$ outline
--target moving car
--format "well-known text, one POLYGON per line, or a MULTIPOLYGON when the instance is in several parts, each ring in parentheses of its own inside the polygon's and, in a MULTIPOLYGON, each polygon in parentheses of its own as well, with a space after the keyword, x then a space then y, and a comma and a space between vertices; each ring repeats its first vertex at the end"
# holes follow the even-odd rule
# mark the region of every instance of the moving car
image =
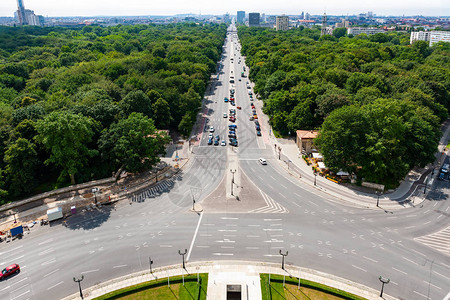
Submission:
POLYGON ((3 280, 12 275, 20 272, 20 266, 17 264, 13 264, 3 269, 0 274, 0 280, 3 280))
POLYGON ((263 158, 259 158, 259 162, 263 165, 267 165, 267 161, 263 158))

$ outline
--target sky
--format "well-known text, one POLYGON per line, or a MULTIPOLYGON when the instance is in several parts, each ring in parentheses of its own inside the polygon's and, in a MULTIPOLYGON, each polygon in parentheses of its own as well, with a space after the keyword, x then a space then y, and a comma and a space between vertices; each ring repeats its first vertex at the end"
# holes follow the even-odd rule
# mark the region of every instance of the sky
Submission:
MULTIPOLYGON (((237 10, 243 10, 247 12, 257 12, 269 14, 278 14, 299 15, 303 11, 313 15, 326 13, 332 15, 352 15, 371 11, 377 15, 398 15, 450 16, 450 0, 435 0, 431 1, 421 0, 377 0, 373 1, 349 0, 319 0, 302 2, 290 0, 217 0, 168 0, 164 1, 150 0, 24 0, 25 8, 33 10, 38 14, 51 17, 58 16, 127 16, 150 15, 170 15, 186 13, 203 14, 213 14, 218 15, 226 13, 235 14, 237 10)), ((17 8, 17 0, 0 0, 0 16, 12 16, 17 8)))

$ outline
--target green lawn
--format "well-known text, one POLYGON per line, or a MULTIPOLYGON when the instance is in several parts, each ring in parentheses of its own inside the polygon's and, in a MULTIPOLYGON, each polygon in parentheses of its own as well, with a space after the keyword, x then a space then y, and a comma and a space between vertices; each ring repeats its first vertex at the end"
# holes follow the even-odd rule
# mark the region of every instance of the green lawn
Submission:
POLYGON ((206 296, 208 280, 208 274, 200 274, 200 284, 197 284, 197 275, 189 275, 184 277, 184 286, 182 285, 182 276, 170 277, 170 286, 169 288, 167 278, 155 280, 132 286, 106 294, 94 299, 98 300, 115 299, 125 300, 146 299, 164 300, 168 299, 187 300, 206 300, 206 296))
POLYGON ((269 284, 269 274, 261 274, 261 280, 262 300, 291 300, 298 299, 321 300, 340 300, 344 299, 355 300, 363 300, 364 298, 330 287, 303 279, 301 281, 301 286, 298 290, 298 278, 285 277, 285 285, 283 288, 283 276, 271 274, 270 285, 269 284))

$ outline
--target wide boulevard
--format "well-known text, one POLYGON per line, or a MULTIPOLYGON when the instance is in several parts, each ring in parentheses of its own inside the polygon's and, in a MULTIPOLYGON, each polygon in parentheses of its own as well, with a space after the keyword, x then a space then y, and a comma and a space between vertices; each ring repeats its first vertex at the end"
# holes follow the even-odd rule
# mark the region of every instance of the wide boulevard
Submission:
MULTIPOLYGON (((67 225, 40 226, 20 240, 0 244, 0 266, 18 263, 23 271, 0 284, 0 299, 59 299, 77 292, 79 287, 72 278, 84 276, 83 288, 134 272, 149 269, 149 257, 154 261, 153 268, 182 262, 178 251, 187 249, 187 262, 210 260, 231 260, 281 262, 279 251, 288 252, 286 263, 329 273, 377 289, 381 287, 379 276, 391 279, 385 287, 385 293, 400 299, 443 299, 450 291, 450 212, 448 198, 449 187, 447 182, 435 182, 432 194, 420 205, 399 210, 365 209, 345 205, 310 185, 302 184, 287 173, 279 163, 269 139, 269 129, 261 122, 262 136, 257 136, 254 121, 248 120, 252 113, 247 87, 248 69, 241 75, 245 62, 239 51, 240 46, 233 24, 227 36, 218 75, 205 97, 200 123, 203 131, 185 169, 174 178, 168 192, 141 202, 122 201, 113 207, 103 207, 98 210, 82 212, 68 219, 67 225), (224 114, 231 108, 236 108, 238 148, 228 145, 228 125, 232 124, 224 114), (226 146, 208 145, 209 126, 215 127, 214 135, 227 142, 226 146), (236 107, 223 100, 230 97, 230 88, 235 88, 236 107), (193 198, 202 211, 192 211, 193 198), (267 160, 267 166, 259 163, 260 156, 267 160), (234 83, 230 83, 230 76, 234 76, 234 83)), ((260 114, 259 102, 256 109, 260 114)))

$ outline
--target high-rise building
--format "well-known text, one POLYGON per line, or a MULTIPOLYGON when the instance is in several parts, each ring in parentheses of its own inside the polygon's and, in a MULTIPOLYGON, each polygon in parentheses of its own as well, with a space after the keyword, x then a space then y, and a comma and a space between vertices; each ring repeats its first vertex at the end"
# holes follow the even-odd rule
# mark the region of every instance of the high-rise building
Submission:
POLYGON ((264 13, 262 13, 260 19, 260 23, 265 23, 266 21, 266 14, 264 13))
POLYGON ((300 14, 300 19, 303 20, 305 16, 304 12, 302 10, 301 16, 300 14))
POLYGON ((245 19, 245 11, 237 11, 237 23, 243 24, 245 19))
POLYGON ((327 35, 326 27, 327 29, 327 17, 325 12, 322 17, 322 21, 321 36, 325 35, 326 33, 327 35))
POLYGON ((439 42, 440 41, 446 42, 450 42, 450 32, 442 31, 421 31, 417 32, 411 32, 410 41, 411 44, 418 40, 420 40, 429 42, 429 46, 431 46, 435 43, 439 42))
POLYGON ((307 13, 305 15, 305 20, 310 20, 310 15, 311 14, 307 13))
POLYGON ((260 24, 260 13, 249 13, 249 27, 258 27, 260 24))
POLYGON ((289 17, 284 15, 280 16, 277 16, 276 19, 276 30, 279 31, 279 30, 284 31, 289 29, 289 17))
POLYGON ((224 24, 225 23, 229 23, 231 19, 230 20, 230 16, 227 12, 223 17, 224 24))
POLYGON ((17 13, 20 25, 26 25, 28 24, 26 20, 25 9, 23 2, 23 0, 17 0, 18 8, 17 13))

